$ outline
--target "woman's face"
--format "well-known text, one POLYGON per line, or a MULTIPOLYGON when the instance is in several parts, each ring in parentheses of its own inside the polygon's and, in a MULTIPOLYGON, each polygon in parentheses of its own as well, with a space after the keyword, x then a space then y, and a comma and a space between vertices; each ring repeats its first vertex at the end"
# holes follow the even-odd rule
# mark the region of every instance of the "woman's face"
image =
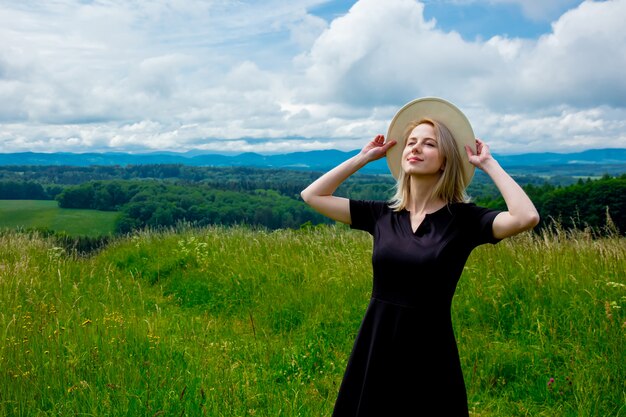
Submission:
POLYGON ((435 136, 435 132, 433 126, 427 123, 422 123, 415 127, 408 136, 402 156, 402 167, 406 174, 411 175, 427 176, 440 175, 444 166, 444 159, 438 141, 435 136))

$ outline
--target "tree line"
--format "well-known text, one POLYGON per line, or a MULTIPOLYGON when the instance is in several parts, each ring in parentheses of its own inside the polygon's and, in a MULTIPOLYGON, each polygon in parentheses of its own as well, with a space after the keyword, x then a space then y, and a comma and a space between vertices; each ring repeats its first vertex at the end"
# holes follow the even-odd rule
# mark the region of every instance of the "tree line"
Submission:
MULTIPOLYGON (((68 186, 83 184, 92 181, 137 180, 160 180, 169 183, 202 184, 215 189, 234 191, 274 190, 285 196, 297 196, 302 188, 314 181, 322 173, 305 170, 295 170, 243 167, 213 167, 158 164, 159 165, 113 166, 0 166, 0 183, 10 183, 5 192, 0 191, 0 198, 10 198, 53 199, 68 186)), ((391 175, 372 175, 357 173, 340 186, 338 193, 354 198, 373 199, 385 199, 390 196, 395 183, 391 175)), ((481 172, 477 172, 467 192, 476 199, 491 199, 497 196, 497 190, 488 177, 481 172)), ((515 177, 521 185, 533 184, 540 185, 546 182, 544 178, 531 175, 524 175, 515 177)), ((567 185, 576 182, 569 177, 558 176, 550 179, 550 184, 567 185)))
MULTIPOLYGON (((120 212, 116 231, 123 233, 139 228, 171 226, 183 221, 200 226, 211 224, 246 224, 271 228, 296 228, 306 224, 329 223, 329 220, 315 212, 299 200, 299 192, 321 174, 316 172, 240 167, 232 168, 192 167, 178 165, 149 165, 130 167, 71 167, 71 176, 59 167, 0 167, 0 199, 56 199, 61 207, 116 211, 120 212)), ((556 185, 534 176, 516 177, 536 205, 542 217, 541 227, 548 227, 555 221, 565 228, 590 228, 601 230, 612 227, 626 233, 626 173, 618 177, 605 176, 597 180, 579 180, 569 185, 556 185)), ((338 188, 337 194, 350 198, 385 200, 392 194, 394 183, 392 176, 356 174, 338 188)), ((496 188, 486 176, 478 171, 468 191, 477 204, 504 210, 505 205, 496 188)))
MULTIPOLYGON (((526 192, 534 203, 542 217, 538 229, 550 227, 556 224, 565 229, 591 229, 598 233, 609 231, 618 231, 626 235, 626 173, 618 177, 605 176, 596 180, 587 179, 586 181, 580 180, 576 183, 565 187, 560 187, 549 184, 539 186, 531 184, 524 186, 526 192)), ((495 209, 505 209, 506 206, 502 196, 493 199, 480 201, 476 203, 495 209)))
POLYGON ((216 189, 203 184, 182 184, 151 180, 139 181, 115 181, 92 181, 80 185, 68 187, 56 197, 60 207, 119 211, 120 215, 116 225, 117 232, 123 233, 142 228, 172 226, 180 222, 186 222, 199 226, 214 224, 228 225, 241 224, 261 226, 272 229, 285 228, 297 228, 306 223, 323 223, 328 221, 293 197, 283 195, 276 191, 260 189, 249 191, 237 191, 216 189))

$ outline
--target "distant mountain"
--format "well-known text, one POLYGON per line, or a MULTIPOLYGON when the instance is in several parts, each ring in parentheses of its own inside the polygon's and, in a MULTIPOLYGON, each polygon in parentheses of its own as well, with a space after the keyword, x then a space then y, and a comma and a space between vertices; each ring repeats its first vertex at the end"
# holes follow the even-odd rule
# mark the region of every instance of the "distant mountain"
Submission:
POLYGON ((518 166, 541 166, 554 165, 577 164, 622 164, 626 163, 626 148, 609 148, 605 149, 595 149, 574 153, 534 153, 514 155, 496 155, 497 158, 501 165, 509 167, 518 166))
MULTIPOLYGON (((34 153, 30 152, 18 153, 0 153, 0 165, 57 165, 78 166, 103 165, 180 164, 198 166, 230 166, 239 167, 243 166, 311 170, 322 171, 335 166, 357 153, 358 150, 347 152, 335 150, 324 150, 271 155, 264 155, 253 153, 245 153, 234 156, 215 154, 196 154, 192 152, 178 154, 169 152, 144 154, 112 153, 34 153)), ((575 164, 588 165, 626 164, 626 148, 597 149, 574 153, 534 153, 514 155, 495 155, 499 162, 505 167, 538 167, 571 165, 575 164)), ((384 159, 368 165, 363 171, 370 173, 387 173, 388 169, 384 159)))
MULTIPOLYGON (((333 167, 354 155, 359 151, 346 152, 335 150, 326 150, 272 155, 264 155, 253 153, 245 153, 237 155, 205 154, 197 154, 189 153, 181 154, 169 153, 132 154, 124 153, 34 153, 30 152, 18 153, 0 153, 0 165, 57 165, 78 166, 101 165, 134 165, 157 164, 181 164, 195 166, 214 166, 221 167, 225 166, 238 167, 246 166, 255 167, 280 168, 311 170, 323 170, 333 167)), ((382 160, 368 166, 367 172, 385 172, 387 169, 385 161, 382 160)))

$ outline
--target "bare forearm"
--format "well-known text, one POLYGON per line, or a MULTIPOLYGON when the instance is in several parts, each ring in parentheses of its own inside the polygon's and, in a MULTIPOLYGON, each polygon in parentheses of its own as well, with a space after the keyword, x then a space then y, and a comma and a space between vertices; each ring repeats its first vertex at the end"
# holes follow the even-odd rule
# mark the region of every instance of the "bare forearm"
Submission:
POLYGON ((491 155, 488 145, 478 138, 476 140, 476 152, 470 146, 465 146, 466 151, 469 161, 475 166, 483 170, 493 181, 503 197, 507 206, 507 211, 498 214, 494 220, 493 225, 493 236, 500 239, 508 237, 532 228, 538 224, 539 220, 539 215, 533 203, 523 190, 508 174, 491 155))
POLYGON ((306 189, 301 192, 301 196, 304 201, 308 202, 313 198, 317 196, 331 196, 344 181, 361 168, 367 164, 367 160, 362 154, 358 154, 344 162, 325 174, 309 185, 306 189))
POLYGON ((482 166, 483 171, 488 174, 500 192, 507 206, 507 218, 508 226, 513 233, 504 233, 504 235, 508 235, 517 233, 521 231, 530 229, 538 224, 539 220, 539 215, 533 203, 523 189, 517 183, 499 164, 495 159, 491 159, 482 166))
POLYGON ((330 218, 351 225, 350 203, 348 199, 340 197, 333 196, 333 194, 340 185, 349 177, 370 162, 384 157, 387 151, 390 147, 395 145, 395 141, 384 142, 384 135, 378 135, 362 149, 360 153, 344 162, 319 178, 301 192, 302 199, 314 209, 320 213, 330 218))

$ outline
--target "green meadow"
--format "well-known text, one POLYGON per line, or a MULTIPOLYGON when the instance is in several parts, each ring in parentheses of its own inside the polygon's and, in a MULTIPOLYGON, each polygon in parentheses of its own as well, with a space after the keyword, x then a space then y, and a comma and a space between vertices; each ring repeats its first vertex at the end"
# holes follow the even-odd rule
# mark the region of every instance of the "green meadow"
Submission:
POLYGON ((75 236, 90 236, 95 237, 114 233, 115 220, 118 216, 118 212, 78 209, 60 209, 56 201, 48 200, 0 200, 0 229, 34 229, 39 228, 62 232, 75 236))
MULTIPOLYGON (((12 231, 0 234, 0 416, 329 416, 353 341, 369 298, 371 274, 369 235, 333 225, 299 230, 262 231, 236 227, 139 233, 116 239, 107 247, 86 258, 67 253, 45 238, 12 231)), ((616 236, 596 240, 586 235, 557 231, 540 235, 525 234, 500 243, 480 247, 471 255, 454 299, 453 317, 473 417, 502 416, 626 416, 626 239, 616 236)))

